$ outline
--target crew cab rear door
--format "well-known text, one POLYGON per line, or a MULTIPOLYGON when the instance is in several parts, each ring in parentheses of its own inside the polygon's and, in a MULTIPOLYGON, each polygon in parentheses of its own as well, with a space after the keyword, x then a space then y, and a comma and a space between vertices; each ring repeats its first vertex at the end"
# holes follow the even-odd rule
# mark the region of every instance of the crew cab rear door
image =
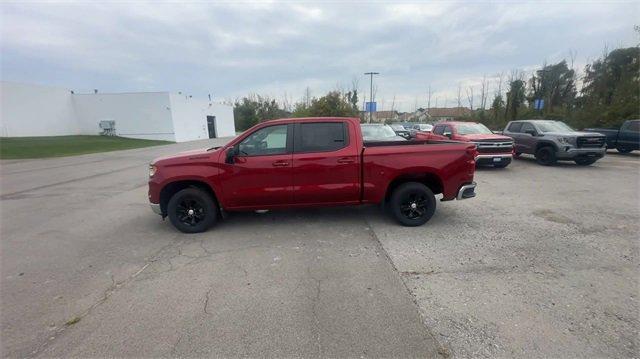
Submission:
POLYGON ((316 121, 296 123, 294 130, 293 170, 293 198, 294 204, 309 205, 307 204, 358 203, 360 194, 360 170, 358 142, 349 136, 356 131, 349 129, 350 123, 346 121, 332 120, 320 120, 316 121))

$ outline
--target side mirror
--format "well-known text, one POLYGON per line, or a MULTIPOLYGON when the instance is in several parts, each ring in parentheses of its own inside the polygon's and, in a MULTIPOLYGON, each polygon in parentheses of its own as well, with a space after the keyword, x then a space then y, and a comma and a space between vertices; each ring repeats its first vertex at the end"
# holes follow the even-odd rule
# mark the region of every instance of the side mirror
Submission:
POLYGON ((229 148, 226 153, 226 156, 225 163, 229 164, 233 164, 235 162, 235 158, 238 154, 239 153, 237 145, 233 147, 229 148))
POLYGON ((443 132, 443 136, 445 136, 451 139, 452 135, 452 133, 450 132, 443 132))
POLYGON ((532 136, 537 136, 537 134, 535 130, 527 130, 524 132, 532 136))

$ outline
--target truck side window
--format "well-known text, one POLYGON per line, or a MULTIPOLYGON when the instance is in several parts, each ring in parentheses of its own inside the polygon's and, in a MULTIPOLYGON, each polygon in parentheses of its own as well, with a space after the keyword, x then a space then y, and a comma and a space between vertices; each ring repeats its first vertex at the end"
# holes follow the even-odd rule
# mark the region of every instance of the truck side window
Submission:
POLYGON ((527 131, 532 131, 537 133, 536 129, 535 128, 532 124, 528 123, 523 123, 522 126, 521 130, 519 132, 525 133, 527 131))
POLYGON ((626 129, 626 130, 634 132, 640 132, 640 121, 629 121, 622 126, 627 128, 626 129), (624 126, 625 125, 627 126, 624 126))
POLYGON ((433 133, 438 135, 442 135, 444 131, 444 126, 440 125, 436 126, 435 127, 433 130, 433 133))
POLYGON ((242 141, 239 145, 239 156, 245 156, 273 155, 286 154, 287 152, 287 125, 274 125, 257 130, 242 141))
POLYGON ((517 133, 521 132, 522 127, 523 123, 521 122, 514 122, 509 125, 508 130, 510 132, 517 133))
POLYGON ((348 139, 344 123, 340 122, 320 122, 316 123, 301 123, 296 138, 294 146, 294 152, 325 152, 334 151, 346 147, 348 143, 348 139))

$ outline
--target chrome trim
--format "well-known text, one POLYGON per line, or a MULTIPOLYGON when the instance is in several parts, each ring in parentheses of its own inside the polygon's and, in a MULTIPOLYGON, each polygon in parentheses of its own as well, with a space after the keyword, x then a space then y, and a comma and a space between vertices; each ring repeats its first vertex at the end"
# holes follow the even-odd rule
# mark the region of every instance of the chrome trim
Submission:
POLYGON ((510 154, 481 154, 476 156, 475 159, 482 158, 512 158, 513 156, 513 155, 509 153, 510 154))
POLYGON ((463 196, 464 191, 470 188, 471 188, 475 189, 477 185, 475 182, 470 183, 472 184, 463 185, 459 190, 456 198, 457 200, 461 200, 465 199, 463 196))
POLYGON ((513 146, 513 142, 506 141, 504 142, 471 142, 474 144, 479 148, 487 149, 496 148, 508 148, 513 146))
POLYGON ((158 204, 150 203, 150 206, 153 212, 159 215, 162 215, 162 212, 160 204, 158 204))

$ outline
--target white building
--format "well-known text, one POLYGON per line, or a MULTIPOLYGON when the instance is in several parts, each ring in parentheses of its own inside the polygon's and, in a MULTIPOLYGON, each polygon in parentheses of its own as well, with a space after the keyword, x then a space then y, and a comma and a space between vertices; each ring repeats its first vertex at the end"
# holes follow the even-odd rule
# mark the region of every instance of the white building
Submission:
POLYGON ((124 137, 181 142, 207 138, 235 136, 235 126, 232 106, 220 104, 167 92, 107 93, 73 94, 69 89, 9 82, 0 82, 0 136, 5 137, 80 135, 98 135, 102 130, 99 126, 100 121, 115 121, 115 135, 124 137))

